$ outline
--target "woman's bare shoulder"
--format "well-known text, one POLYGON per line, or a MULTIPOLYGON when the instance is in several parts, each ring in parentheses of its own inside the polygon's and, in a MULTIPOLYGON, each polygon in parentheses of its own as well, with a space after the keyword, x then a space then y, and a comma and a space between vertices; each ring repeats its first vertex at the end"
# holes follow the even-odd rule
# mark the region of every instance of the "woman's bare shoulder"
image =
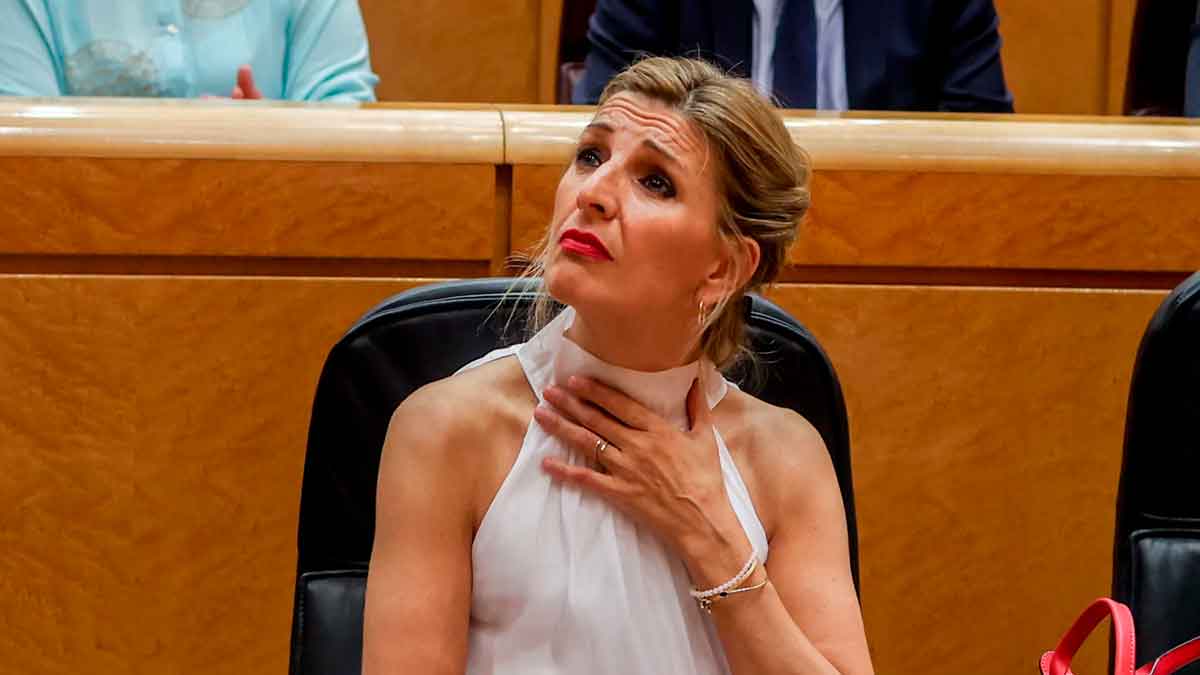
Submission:
POLYGON ((731 390, 728 396, 729 409, 723 412, 731 431, 728 438, 730 451, 740 468, 747 473, 751 491, 764 518, 773 521, 778 514, 793 512, 799 501, 838 489, 830 457, 819 431, 805 418, 794 410, 773 405, 739 390, 731 390))
POLYGON ((767 463, 773 468, 782 468, 793 465, 807 465, 813 462, 821 463, 828 460, 828 454, 819 431, 803 416, 791 409, 773 405, 745 392, 731 388, 728 398, 731 405, 727 414, 737 431, 743 445, 756 463, 767 463))
POLYGON ((502 358, 420 387, 402 402, 393 414, 389 437, 393 430, 406 435, 411 433, 422 439, 438 439, 437 445, 444 449, 476 446, 473 442, 495 433, 497 425, 521 423, 525 407, 531 410, 536 401, 516 358, 502 358))

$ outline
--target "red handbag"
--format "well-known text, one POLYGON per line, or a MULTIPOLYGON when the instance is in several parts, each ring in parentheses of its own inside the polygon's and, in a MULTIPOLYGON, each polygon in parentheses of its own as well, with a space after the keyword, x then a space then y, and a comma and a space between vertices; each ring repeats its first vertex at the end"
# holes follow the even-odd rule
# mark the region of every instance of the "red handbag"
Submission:
POLYGON ((1104 618, 1111 616, 1113 640, 1113 675, 1168 675, 1196 660, 1200 660, 1200 636, 1175 647, 1148 664, 1135 669, 1135 635, 1133 619, 1127 606, 1108 598, 1100 598, 1093 602, 1076 620, 1053 651, 1046 652, 1040 659, 1040 675, 1071 675, 1070 662, 1085 640, 1104 618))

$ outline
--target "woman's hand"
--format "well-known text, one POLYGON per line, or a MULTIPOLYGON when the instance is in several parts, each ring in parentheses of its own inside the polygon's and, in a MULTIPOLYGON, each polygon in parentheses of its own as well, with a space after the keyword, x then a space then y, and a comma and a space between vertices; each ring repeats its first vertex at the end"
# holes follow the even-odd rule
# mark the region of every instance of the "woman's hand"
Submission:
POLYGON ((255 84, 251 66, 244 65, 238 68, 237 77, 237 82, 231 93, 231 98, 237 100, 263 99, 264 97, 261 91, 255 84))
POLYGON ((713 571, 719 584, 736 571, 749 555, 750 545, 731 506, 725 490, 718 449, 703 386, 697 379, 686 396, 691 429, 682 431, 622 393, 590 378, 570 377, 566 388, 552 386, 543 393, 547 402, 536 407, 534 417, 545 430, 589 459, 604 472, 551 457, 544 460, 543 469, 557 480, 589 490, 610 502, 614 507, 656 532, 686 563, 697 586, 708 582, 700 561, 739 560, 730 571, 713 571))

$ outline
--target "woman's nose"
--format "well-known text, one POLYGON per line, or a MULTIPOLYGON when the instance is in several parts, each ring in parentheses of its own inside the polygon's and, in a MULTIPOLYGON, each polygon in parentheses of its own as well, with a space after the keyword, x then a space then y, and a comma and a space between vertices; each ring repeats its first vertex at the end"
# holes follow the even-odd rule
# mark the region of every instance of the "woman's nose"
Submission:
POLYGON ((604 219, 610 219, 616 217, 617 205, 614 182, 615 174, 603 165, 589 175, 577 196, 577 206, 581 211, 593 214, 604 219))

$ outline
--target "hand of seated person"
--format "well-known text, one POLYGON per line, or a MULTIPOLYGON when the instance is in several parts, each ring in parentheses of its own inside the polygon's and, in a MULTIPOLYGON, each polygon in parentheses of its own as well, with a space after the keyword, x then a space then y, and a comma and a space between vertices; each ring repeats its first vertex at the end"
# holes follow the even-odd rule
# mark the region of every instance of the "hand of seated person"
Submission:
POLYGON ((257 87, 254 81, 251 65, 244 65, 238 68, 237 77, 237 82, 231 93, 231 98, 237 100, 249 99, 255 100, 264 98, 263 94, 257 87))

